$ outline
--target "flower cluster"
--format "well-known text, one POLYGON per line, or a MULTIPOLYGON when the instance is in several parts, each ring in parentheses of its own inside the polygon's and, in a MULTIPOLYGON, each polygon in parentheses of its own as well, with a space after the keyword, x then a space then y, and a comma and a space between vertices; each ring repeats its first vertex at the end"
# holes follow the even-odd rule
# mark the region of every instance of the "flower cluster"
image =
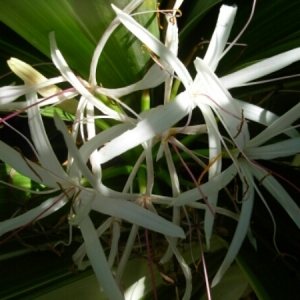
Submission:
POLYGON ((57 46, 54 33, 50 33, 51 58, 61 75, 48 80, 29 66, 15 59, 9 61, 10 68, 26 83, 20 86, 5 86, 0 89, 0 110, 27 110, 33 149, 40 164, 34 163, 0 140, 0 159, 22 174, 48 188, 49 199, 38 206, 19 216, 0 222, 0 235, 25 226, 29 223, 45 217, 72 200, 72 208, 69 215, 69 224, 80 228, 84 242, 73 257, 80 270, 91 265, 108 299, 123 299, 122 275, 136 239, 139 227, 164 235, 169 247, 159 260, 162 265, 175 256, 185 276, 186 286, 183 299, 189 299, 192 291, 192 274, 178 247, 179 239, 185 239, 186 235, 181 226, 182 212, 188 219, 186 207, 204 210, 204 230, 206 246, 209 250, 216 214, 223 214, 238 221, 236 230, 226 256, 212 282, 212 286, 216 285, 234 260, 247 233, 251 236, 249 228, 255 192, 259 194, 263 202, 267 205, 255 182, 255 178, 272 194, 296 224, 300 228, 300 209, 274 176, 257 163, 256 159, 270 159, 293 155, 299 152, 300 137, 297 130, 289 127, 299 116, 299 104, 281 116, 277 116, 254 105, 233 98, 228 90, 245 84, 282 68, 300 59, 300 49, 295 49, 264 60, 221 78, 214 74, 221 58, 232 46, 225 49, 238 7, 222 6, 215 30, 204 58, 195 58, 194 65, 197 73, 194 79, 177 56, 178 48, 178 30, 176 22, 176 14, 182 2, 177 0, 173 9, 166 15, 167 27, 164 44, 134 20, 130 13, 139 5, 140 1, 132 1, 123 11, 112 5, 117 16, 97 45, 91 65, 90 78, 86 81, 79 77, 71 70, 57 46), (97 63, 108 38, 121 23, 144 44, 154 63, 141 80, 129 86, 116 89, 108 89, 97 85, 96 76, 97 63), (63 105, 65 100, 69 104, 65 106, 75 115, 71 135, 58 115, 54 116, 55 124, 62 134, 68 149, 67 166, 63 168, 55 155, 44 128, 40 108, 49 105, 63 105), (104 184, 102 178, 103 164, 111 161, 129 151, 134 151, 139 145, 142 149, 121 192, 113 190, 104 184), (135 112, 119 99, 134 92, 152 88, 165 84, 164 98, 160 106, 150 108, 141 112, 135 112), (226 187, 237 175, 243 187, 240 212, 232 212, 218 206, 219 191, 226 187), (197 154, 176 138, 177 134, 192 136, 204 135, 208 139, 208 157, 205 164, 197 154), (154 194, 156 163, 164 157, 167 165, 168 179, 173 195, 154 194), (113 269, 118 252, 122 220, 132 224, 128 240, 117 267, 113 269), (187 191, 181 184, 174 157, 178 158, 189 173, 195 186, 187 191), (201 171, 198 181, 194 176, 180 154, 178 148, 191 158, 201 171), (258 135, 251 139, 248 127, 248 121, 255 121, 267 127, 258 135), (103 248, 99 236, 111 229, 111 247, 108 257, 103 248), (96 125, 96 118, 116 120, 118 124, 99 132, 96 125), (99 228, 95 228, 90 215, 91 210, 108 216, 99 228), (183 84, 183 90, 171 100, 171 91, 174 78, 183 84), (283 132, 287 137, 285 141, 264 145, 273 137, 283 132), (192 115, 199 109, 205 121, 191 125, 192 115), (159 213, 161 207, 172 207, 172 215, 169 220, 159 213), (97 95, 103 95, 115 102, 117 109, 107 103, 100 101, 97 95), (70 89, 61 90, 55 84, 68 81, 70 89), (132 190, 133 182, 139 176, 139 191, 132 190), (84 144, 78 149, 76 141, 79 134, 84 144), (232 165, 224 167, 224 160, 232 159, 232 165), (26 101, 13 102, 22 95, 26 96, 26 101), (183 119, 186 125, 175 127, 183 119), (84 261, 86 255, 90 261, 84 261), (207 172, 207 179, 203 179, 207 172))

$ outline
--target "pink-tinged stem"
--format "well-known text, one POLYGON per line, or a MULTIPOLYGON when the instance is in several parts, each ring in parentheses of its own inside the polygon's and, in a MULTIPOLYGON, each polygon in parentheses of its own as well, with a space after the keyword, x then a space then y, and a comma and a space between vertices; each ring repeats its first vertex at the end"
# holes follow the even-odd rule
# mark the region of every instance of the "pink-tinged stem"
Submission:
MULTIPOLYGON (((145 228, 146 248, 147 246, 147 256, 149 265, 151 281, 154 295, 154 299, 157 300, 158 300, 157 294, 155 281, 153 267, 153 263, 151 255, 150 245, 148 235, 148 230, 149 229, 145 228)), ((144 199, 144 206, 146 210, 146 202, 144 199)))
POLYGON ((149 240, 148 235, 148 231, 145 227, 146 247, 147 245, 147 256, 149 265, 151 281, 154 295, 154 299, 157 300, 158 300, 156 288, 154 273, 153 267, 153 263, 151 255, 149 240))
POLYGON ((204 275, 206 287, 207 295, 208 300, 212 300, 211 295, 209 279, 208 277, 206 265, 204 253, 199 230, 198 228, 197 230, 199 242, 200 247, 201 255, 202 262, 204 275))

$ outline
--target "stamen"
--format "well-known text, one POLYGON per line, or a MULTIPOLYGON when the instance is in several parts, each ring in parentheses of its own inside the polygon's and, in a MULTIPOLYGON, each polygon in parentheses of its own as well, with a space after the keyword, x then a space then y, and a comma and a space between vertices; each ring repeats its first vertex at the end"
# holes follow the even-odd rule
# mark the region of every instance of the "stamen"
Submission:
POLYGON ((222 153, 219 153, 213 160, 209 162, 209 163, 202 172, 197 181, 197 184, 200 185, 201 181, 204 176, 209 170, 214 163, 221 157, 222 157, 222 153))
POLYGON ((244 122, 245 122, 244 113, 243 109, 241 109, 241 113, 242 117, 241 118, 241 122, 238 127, 237 130, 238 130, 237 134, 233 137, 234 139, 237 138, 240 133, 241 133, 244 122))
POLYGON ((160 4, 161 3, 157 2, 156 9, 156 14, 158 25, 160 29, 163 29, 163 26, 161 25, 160 18, 160 11, 159 10, 160 4))
POLYGON ((270 172, 263 176, 261 180, 259 182, 260 187, 261 186, 263 181, 266 177, 274 175, 273 174, 273 173, 271 170, 270 172))
POLYGON ((249 189, 249 185, 247 181, 245 175, 243 178, 244 180, 245 185, 246 183, 246 189, 244 193, 243 194, 242 198, 243 200, 241 201, 244 201, 244 198, 246 194, 247 194, 249 189))

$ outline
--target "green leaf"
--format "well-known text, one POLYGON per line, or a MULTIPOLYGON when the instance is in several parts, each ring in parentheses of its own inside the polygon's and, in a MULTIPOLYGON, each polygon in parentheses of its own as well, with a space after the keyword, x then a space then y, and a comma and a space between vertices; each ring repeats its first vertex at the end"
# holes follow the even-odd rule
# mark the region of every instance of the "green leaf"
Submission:
MULTIPOLYGON (((90 1, 71 0, 63 1, 45 1, 47 0, 36 1, 26 0, 22 1, 14 0, 10 1, 0 0, 1 9, 0 14, 0 20, 6 24, 44 54, 49 57, 50 53, 50 49, 48 36, 50 32, 55 31, 58 46, 72 68, 79 72, 86 80, 88 78, 90 63, 94 49, 104 32, 115 17, 115 14, 111 7, 111 2, 122 9, 128 1, 123 1, 119 0, 111 1, 96 0, 90 1)), ((127 85, 138 80, 146 70, 149 56, 143 53, 141 49, 141 45, 123 26, 119 26, 107 43, 99 61, 97 78, 99 83, 106 87, 118 87, 127 85)), ((155 12, 152 17, 147 13, 137 15, 136 18, 140 23, 158 37, 158 28, 155 12)), ((138 8, 139 12, 155 9, 156 1, 145 1, 138 8)))
MULTIPOLYGON (((270 3, 265 1, 257 1, 253 17, 248 27, 237 42, 246 46, 234 46, 221 61, 217 71, 219 75, 230 73, 234 70, 238 69, 245 65, 253 64, 255 62, 295 48, 300 46, 300 21, 298 12, 299 10, 299 2, 295 0, 287 2, 283 0, 275 0, 270 3)), ((236 0, 235 2, 238 8, 237 13, 229 41, 230 43, 237 36, 244 27, 249 19, 253 1, 236 0)), ((278 74, 286 72, 282 69, 275 77, 272 73, 270 78, 278 77, 278 74)), ((293 70, 289 66, 288 70, 293 70)))
POLYGON ((188 6, 189 7, 184 10, 183 9, 184 17, 186 20, 185 24, 183 28, 180 32, 180 40, 184 40, 186 37, 194 27, 198 25, 199 22, 208 11, 219 2, 222 2, 222 0, 208 0, 206 1, 190 1, 188 2, 188 6))
MULTIPOLYGON (((239 300, 243 295, 248 285, 248 281, 247 279, 238 265, 234 264, 228 270, 222 278, 219 284, 211 289, 211 293, 212 299, 217 300, 239 300)), ((203 295, 199 300, 207 300, 207 295, 203 295)))

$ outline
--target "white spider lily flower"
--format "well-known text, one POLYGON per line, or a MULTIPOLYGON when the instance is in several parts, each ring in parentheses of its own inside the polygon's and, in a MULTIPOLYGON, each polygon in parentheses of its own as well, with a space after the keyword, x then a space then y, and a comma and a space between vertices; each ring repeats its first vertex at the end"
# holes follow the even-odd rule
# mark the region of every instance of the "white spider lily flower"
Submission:
MULTIPOLYGON (((259 137, 249 142, 249 135, 246 124, 243 119, 243 113, 241 109, 234 99, 227 93, 227 88, 239 86, 282 68, 300 59, 300 53, 299 49, 292 50, 255 64, 252 66, 236 72, 236 76, 239 76, 238 86, 236 83, 235 73, 227 76, 219 80, 212 72, 216 68, 219 57, 227 40, 229 34, 228 31, 220 34, 216 34, 211 45, 222 45, 210 52, 210 47, 207 55, 203 61, 196 59, 195 64, 197 71, 197 75, 194 84, 186 86, 187 90, 192 89, 194 95, 198 95, 203 94, 209 96, 216 103, 203 102, 213 108, 215 112, 219 115, 222 122, 233 140, 240 150, 244 149, 250 156, 258 155, 258 151, 268 151, 270 147, 251 151, 248 147, 255 144, 259 137), (215 52, 219 55, 214 56, 210 54, 215 52), (207 66, 208 61, 211 65, 207 66)), ((254 188, 252 185, 247 194, 249 194, 249 200, 242 206, 242 213, 234 240, 225 260, 213 283, 215 285, 222 276, 234 258, 248 229, 254 197, 254 188)), ((168 51, 163 52, 161 47, 156 45, 159 43, 153 39, 147 44, 148 38, 144 37, 145 31, 140 30, 140 35, 129 18, 119 11, 115 9, 125 26, 130 30, 148 46, 155 54, 164 59, 172 66, 173 58, 169 59, 170 55, 168 51)), ((210 177, 209 182, 201 186, 202 191, 213 182, 218 184, 220 188, 226 186, 232 179, 237 170, 231 172, 230 176, 224 176, 225 172, 220 176, 216 175, 220 169, 220 163, 214 170, 214 178, 210 177)), ((216 155, 210 157, 214 157, 221 152, 214 152, 214 148, 220 150, 220 138, 218 135, 218 130, 213 119, 211 125, 208 129, 211 140, 210 146, 215 144, 215 148, 210 147, 210 154, 214 153, 216 155), (209 128, 215 129, 215 132, 209 131, 209 128)), ((213 222, 213 218, 206 214, 207 227, 206 232, 206 240, 209 241, 209 234, 211 233, 213 222)), ((225 17, 228 17, 229 30, 233 23, 231 18, 235 15, 236 8, 230 9, 225 11, 225 17)), ((289 142, 293 147, 283 155, 293 154, 297 152, 296 148, 299 139, 295 139, 289 142)), ((241 171, 250 182, 251 178, 251 174, 242 162, 240 165, 241 171)), ((184 193, 176 198, 173 203, 179 205, 180 202, 188 197, 190 203, 191 199, 184 193)), ((273 157, 279 154, 280 150, 282 156, 282 143, 277 145, 273 145, 274 152, 273 157)), ((295 205, 291 204, 292 209, 287 212, 293 215, 293 220, 296 220, 298 209, 295 205), (296 215, 292 212, 295 208, 296 215)), ((179 77, 185 74, 180 67, 180 63, 175 61, 179 66, 173 67, 179 77)), ((196 188, 194 194, 197 200, 201 198, 196 188)), ((203 97, 194 100, 199 107, 203 97)), ((215 208, 217 198, 216 195, 213 195, 213 203, 215 208)), ((212 190, 216 191, 216 184, 211 184, 212 190)), ((189 82, 189 76, 182 82, 189 82)), ((270 138, 270 128, 267 132, 270 138)), ((209 124, 207 115, 206 123, 209 124)), ((188 191, 189 195, 194 192, 188 191)), ((283 194, 278 191, 277 195, 283 194)), ((205 195, 209 196, 209 192, 205 195)))
MULTIPOLYGON (((146 30, 134 21, 130 16, 113 6, 118 16, 123 24, 155 53, 162 60, 170 65, 182 81, 187 91, 180 94, 174 99, 175 104, 169 103, 158 109, 147 118, 139 122, 137 126, 132 130, 123 134, 101 149, 102 155, 101 161, 105 162, 122 153, 122 149, 116 149, 116 144, 127 145, 124 149, 126 151, 135 146, 142 143, 172 127, 177 121, 188 115, 195 106, 202 102, 214 107, 222 117, 226 128, 232 137, 236 135, 238 131, 239 119, 242 114, 238 106, 228 93, 222 86, 220 82, 208 67, 198 59, 195 64, 198 72, 194 82, 192 80, 187 70, 184 66, 177 58, 175 54, 154 37, 146 30), (174 110, 182 108, 181 113, 174 110), (142 128, 145 134, 140 134, 142 128), (231 111, 234 116, 227 113, 231 111), (218 101, 215 105, 212 101, 218 101)), ((237 143, 240 139, 243 145, 247 140, 247 127, 244 123, 241 131, 245 133, 235 139, 237 143)), ((214 134, 214 144, 220 145, 220 137, 214 134)), ((233 13, 229 16, 232 20, 234 14, 233 13)), ((224 48, 224 42, 220 47, 224 48)), ((216 127, 216 122, 214 121, 216 127)))
MULTIPOLYGON (((147 228, 169 236, 184 238, 185 234, 181 228, 154 213, 126 200, 135 195, 114 192, 102 186, 101 182, 91 172, 86 165, 89 155, 96 150, 94 140, 101 141, 97 136, 85 144, 81 154, 68 132, 63 122, 55 114, 55 122, 58 128, 63 134, 72 158, 68 174, 63 170, 52 149, 43 125, 38 107, 33 105, 28 111, 29 123, 34 145, 36 149, 36 154, 42 166, 35 164, 23 157, 19 153, 0 141, 1 147, 0 159, 9 164, 18 171, 35 181, 56 190, 63 189, 63 193, 57 197, 51 198, 35 208, 20 216, 4 221, 0 223, 0 234, 29 224, 33 221, 44 217, 52 213, 64 205, 75 194, 76 200, 73 205, 76 215, 70 219, 71 225, 79 225, 85 241, 85 248, 96 275, 106 294, 111 299, 122 299, 122 294, 114 280, 97 234, 89 218, 89 213, 92 209, 101 213, 107 214, 147 228), (89 180, 94 189, 88 189, 80 186, 81 173, 89 180), (108 195, 101 195, 101 191, 108 195)), ((27 94, 29 105, 36 103, 37 97, 35 93, 27 94)), ((115 127, 109 132, 116 133, 115 127)), ((108 133, 104 132, 104 136, 109 138, 108 133)))
MULTIPOLYGON (((168 236, 185 238, 183 230, 178 226, 168 221, 154 213, 131 202, 125 200, 122 195, 126 197, 130 196, 132 197, 135 195, 119 193, 121 196, 116 199, 99 194, 103 189, 99 180, 92 180, 92 176, 87 168, 84 161, 80 158, 80 154, 69 135, 64 128, 64 124, 55 115, 55 121, 58 128, 62 132, 72 157, 76 158, 76 163, 82 172, 90 182, 94 189, 92 193, 93 197, 87 190, 82 191, 78 198, 80 203, 77 208, 77 216, 72 220, 72 224, 79 224, 81 228, 82 222, 87 222, 86 219, 90 210, 92 209, 101 213, 107 214, 127 221, 136 225, 140 226, 159 232, 168 236)), ((80 252, 76 255, 82 258, 86 250, 86 252, 94 269, 99 281, 107 295, 113 299, 117 296, 108 295, 108 286, 113 284, 108 284, 106 278, 103 285, 102 281, 106 271, 101 267, 106 261, 102 263, 102 257, 100 262, 96 254, 87 243, 89 242, 89 238, 84 235, 92 234, 94 235, 93 244, 97 243, 97 248, 101 249, 101 254, 103 250, 98 238, 97 242, 94 237, 98 236, 96 230, 89 225, 91 233, 83 230, 82 233, 84 236, 85 244, 85 248, 81 248, 80 252)), ((85 144, 91 142, 95 139, 99 140, 101 133, 97 136, 96 136, 85 144)))
MULTIPOLYGON (((218 78, 213 73, 218 63, 218 59, 226 44, 233 22, 236 11, 236 7, 232 8, 227 6, 222 7, 219 17, 214 35, 206 56, 203 61, 197 58, 195 62, 195 66, 197 70, 197 75, 193 83, 184 65, 177 59, 176 55, 177 51, 171 51, 143 28, 136 23, 132 18, 113 6, 117 14, 124 25, 144 43, 162 60, 170 65, 184 84, 186 91, 177 96, 173 102, 182 101, 190 105, 182 112, 182 116, 189 114, 196 104, 201 109, 208 127, 208 131, 210 154, 210 161, 214 160, 221 152, 221 137, 219 133, 217 124, 211 111, 210 107, 213 107, 220 117, 222 122, 232 138, 236 136, 235 141, 243 147, 249 136, 246 123, 242 124, 241 135, 237 135, 239 129, 241 110, 225 88, 224 89, 218 78), (212 64, 212 70, 205 64, 207 63, 212 64), (213 53, 217 54, 214 57, 213 53)), ((107 147, 111 156, 113 150, 114 142, 126 142, 121 138, 126 138, 127 144, 137 142, 140 135, 135 135, 134 131, 138 129, 136 128, 113 141, 107 147)), ((174 117, 172 124, 166 128, 165 122, 171 117, 173 112, 169 111, 169 103, 163 107, 166 117, 160 117, 160 122, 155 126, 160 128, 160 135, 164 129, 169 129, 178 119, 174 117)), ((214 219, 211 211, 207 211, 205 220, 206 240, 209 246, 210 238, 214 219)), ((217 160, 209 171, 209 179, 217 175, 221 170, 221 160, 217 160)), ((217 204, 217 195, 213 195, 206 200, 214 211, 217 204)), ((103 154, 107 153, 105 146, 102 150, 103 154)), ((143 134, 142 138, 146 140, 147 135, 143 134)), ((165 93, 169 94, 167 85, 165 93)), ((104 162, 108 157, 104 157, 104 162)), ((150 132, 152 124, 148 131, 150 132)))
MULTIPOLYGON (((179 102, 179 99, 183 99, 190 104, 182 114, 190 113, 192 108, 196 105, 202 110, 207 123, 211 124, 208 128, 210 155, 210 161, 213 161, 221 152, 221 137, 215 120, 208 111, 211 107, 218 116, 231 138, 239 149, 244 149, 249 141, 249 134, 246 121, 244 122, 243 112, 236 101, 232 98, 227 89, 233 87, 243 85, 247 82, 266 75, 284 67, 300 59, 299 49, 292 50, 260 62, 222 78, 217 78, 214 73, 227 41, 233 22, 237 7, 222 6, 215 31, 207 53, 202 61, 199 57, 195 61, 195 66, 197 70, 197 74, 194 82, 191 82, 191 78, 184 66, 169 49, 138 24, 128 15, 113 6, 122 23, 162 60, 171 66, 184 85, 187 90, 175 98, 175 102, 179 102), (204 112, 204 104, 210 107, 204 112), (239 77, 238 84, 236 84, 236 78, 234 74, 239 77), (266 67, 271 61, 273 66, 266 67)), ((115 152, 117 144, 126 144, 125 151, 153 137, 160 132, 161 133, 166 127, 170 117, 173 112, 166 104, 159 115, 160 123, 154 125, 151 121, 149 115, 149 120, 139 122, 137 127, 128 132, 126 132, 101 149, 102 155, 101 161, 104 162, 123 152, 119 149, 115 152), (151 126, 143 126, 143 130, 148 130, 149 135, 146 134, 142 135, 140 130, 143 122, 151 126), (156 131, 151 130, 155 126, 156 131)), ((209 244, 214 218, 207 209, 205 220, 206 241, 209 244)), ((213 164, 209 171, 209 178, 210 180, 220 172, 221 168, 221 158, 213 164)), ((208 202, 215 208, 217 204, 217 196, 215 195, 208 198, 208 202)), ((175 199, 173 204, 178 203, 182 200, 175 199)), ((178 118, 174 118, 173 125, 178 118)))

